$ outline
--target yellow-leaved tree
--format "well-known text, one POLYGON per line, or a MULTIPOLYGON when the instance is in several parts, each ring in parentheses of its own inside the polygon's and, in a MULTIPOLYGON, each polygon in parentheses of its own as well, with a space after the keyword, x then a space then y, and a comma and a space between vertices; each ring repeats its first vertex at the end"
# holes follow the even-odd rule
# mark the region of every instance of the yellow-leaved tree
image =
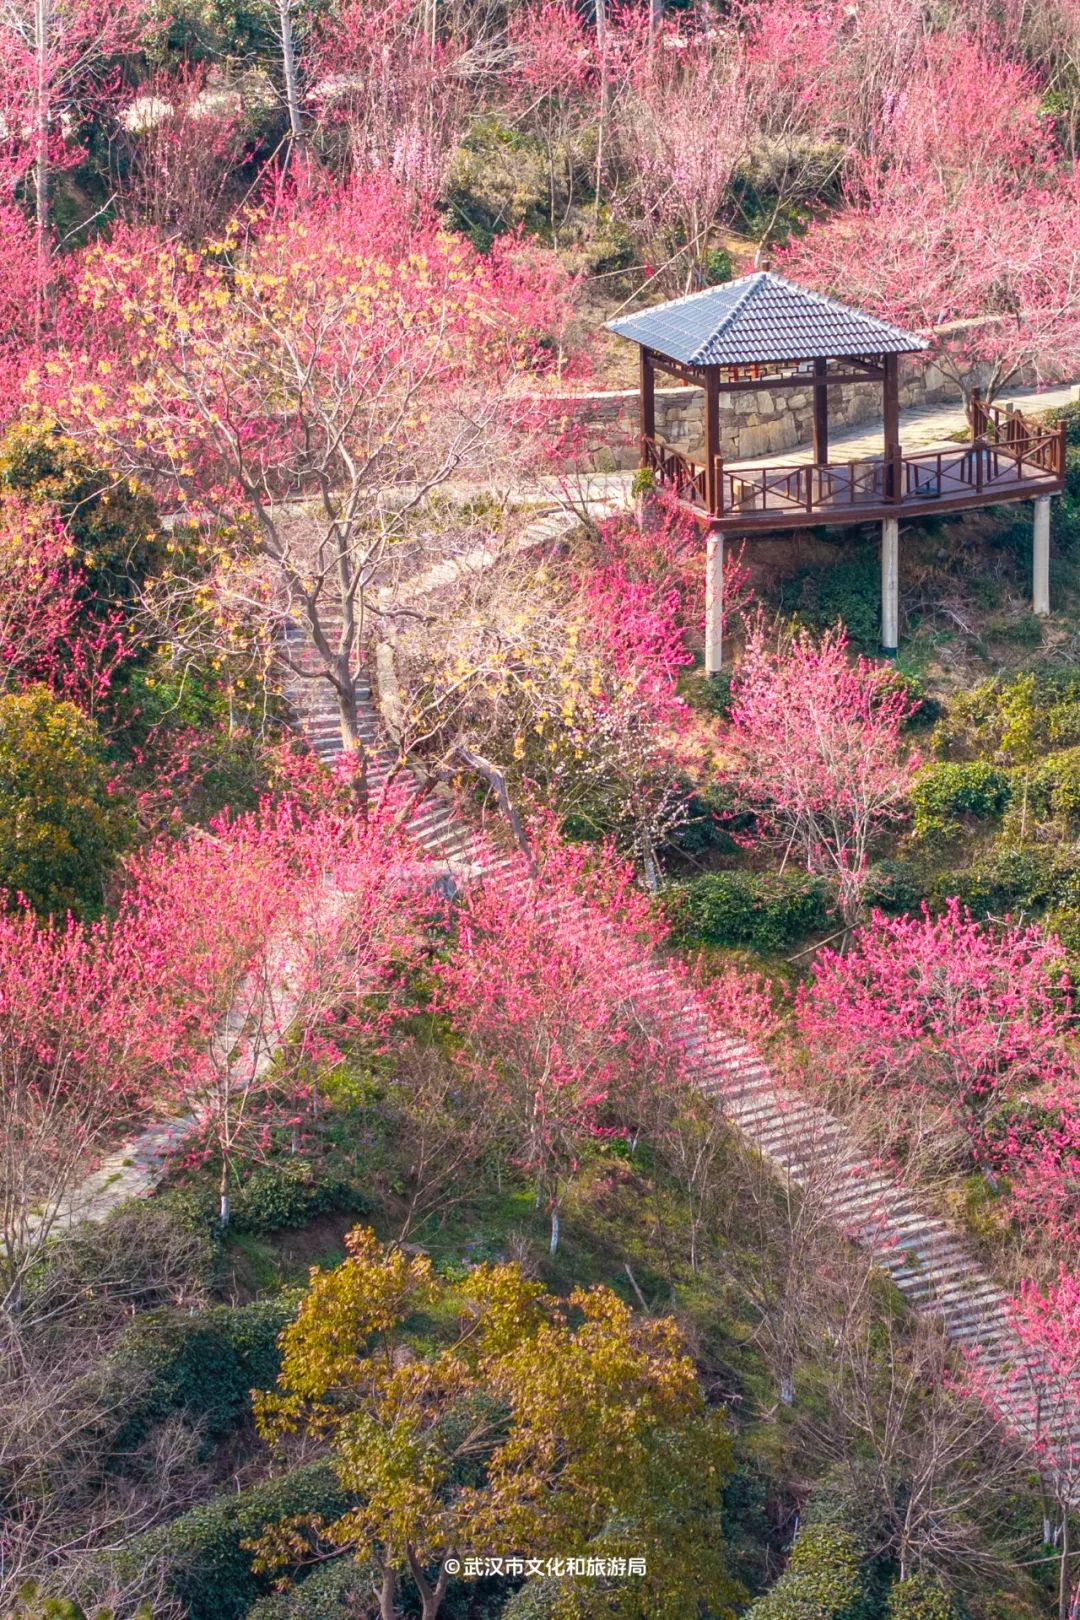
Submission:
POLYGON ((559 1577, 545 1597, 545 1613, 685 1620, 704 1606, 718 1620, 730 1615, 740 1590, 725 1572, 719 1498, 731 1464, 724 1412, 708 1407, 675 1321, 637 1315, 605 1286, 576 1291, 563 1303, 511 1264, 480 1265, 455 1284, 437 1278, 427 1258, 384 1248, 368 1229, 349 1234, 347 1259, 334 1270, 315 1273, 295 1322, 284 1331, 278 1388, 255 1396, 259 1432, 272 1441, 299 1434, 328 1444, 336 1472, 354 1505, 330 1524, 293 1521, 278 1526, 257 1546, 258 1563, 264 1569, 341 1549, 374 1568, 381 1620, 398 1620, 403 1582, 416 1586, 423 1620, 437 1620, 453 1577, 471 1558, 644 1560, 644 1574, 559 1577))

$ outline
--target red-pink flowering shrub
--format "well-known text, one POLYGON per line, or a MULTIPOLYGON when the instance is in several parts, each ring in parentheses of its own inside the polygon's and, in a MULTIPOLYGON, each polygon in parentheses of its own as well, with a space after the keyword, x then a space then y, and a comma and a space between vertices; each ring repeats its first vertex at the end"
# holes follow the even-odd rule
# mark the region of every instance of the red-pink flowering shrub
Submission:
POLYGON ((888 1110, 901 1110, 915 1096, 928 1097, 951 1123, 963 1127, 976 1160, 986 1163, 985 1120, 989 1108, 1000 1098, 1016 1097, 1065 1072, 1064 1040, 1074 1022, 1060 945, 1031 925, 978 923, 953 899, 942 913, 888 918, 878 913, 853 934, 845 949, 820 951, 809 980, 796 997, 796 1021, 818 1070, 880 1093, 888 1110))
POLYGON ((78 609, 77 592, 80 576, 71 559, 71 542, 60 519, 51 511, 12 496, 0 503, 0 691, 38 680, 55 688, 78 609))
POLYGON ((803 632, 771 642, 760 622, 752 628, 732 681, 730 723, 723 739, 730 781, 741 808, 756 817, 757 835, 771 840, 788 855, 796 851, 810 872, 829 876, 836 884, 841 915, 850 923, 858 913, 873 836, 901 817, 916 758, 904 745, 901 729, 915 706, 890 672, 861 658, 851 661, 844 631, 831 631, 818 640, 803 632))
MULTIPOLYGON (((676 621, 693 636, 699 636, 705 613, 705 556, 700 528, 687 512, 662 499, 653 503, 643 518, 624 512, 601 521, 591 553, 598 563, 617 563, 629 581, 644 582, 654 594, 673 600, 676 621)), ((745 614, 750 600, 749 577, 741 546, 724 554, 723 609, 725 629, 745 614)))
POLYGON ((261 1150, 273 1125, 297 1125, 313 1093, 319 1066, 340 1057, 340 1039, 381 1040, 397 1006, 394 995, 400 972, 422 944, 415 920, 432 906, 423 862, 407 853, 394 808, 387 803, 364 819, 330 808, 305 810, 287 797, 248 816, 218 820, 207 834, 152 848, 133 862, 118 925, 137 943, 141 977, 161 1014, 157 1056, 162 1094, 194 1121, 201 1144, 199 1155, 219 1167, 222 1222, 228 1221, 230 1186, 242 1157, 261 1150))
POLYGON ((190 245, 198 245, 223 223, 244 156, 245 136, 239 95, 209 88, 205 71, 199 67, 152 75, 128 100, 119 117, 127 163, 118 203, 118 215, 130 223, 152 227, 166 237, 177 236, 190 245))
POLYGON ((126 927, 40 922, 28 911, 0 911, 0 1174, 5 1192, 0 1204, 0 1309, 17 1309, 24 1277, 54 1233, 83 1178, 90 1174, 101 1157, 142 1115, 155 1074, 160 1032, 156 1002, 145 994, 142 966, 133 935, 126 927))
POLYGON ((518 1163, 532 1174, 552 1217, 552 1249, 557 1244, 559 1206, 587 1142, 628 1133, 626 1103, 640 1075, 659 1085, 678 1060, 678 1049, 661 1016, 648 1021, 634 1005, 637 968, 664 936, 664 928, 634 884, 632 870, 608 849, 595 856, 550 834, 540 836, 539 878, 511 886, 500 882, 470 886, 461 897, 454 948, 437 969, 438 1000, 462 1042, 462 1059, 486 1104, 506 1117, 518 1163))

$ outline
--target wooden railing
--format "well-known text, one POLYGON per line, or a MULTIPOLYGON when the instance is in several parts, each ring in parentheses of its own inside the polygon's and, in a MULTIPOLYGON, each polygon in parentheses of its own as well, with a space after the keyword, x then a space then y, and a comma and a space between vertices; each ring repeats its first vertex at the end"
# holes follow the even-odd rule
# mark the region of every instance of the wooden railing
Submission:
POLYGON ((1041 428, 1015 408, 991 406, 983 402, 979 391, 975 390, 972 397, 972 432, 975 443, 982 441, 999 453, 1011 456, 1014 461, 1032 464, 1058 478, 1064 478, 1065 452, 1065 424, 1061 421, 1052 429, 1041 428))
POLYGON ((652 470, 658 482, 705 515, 718 518, 771 513, 790 519, 796 513, 841 515, 845 508, 876 508, 988 496, 1024 485, 1050 489, 1063 483, 1065 450, 1064 425, 1042 433, 1017 413, 1003 413, 976 400, 976 423, 982 430, 970 444, 906 454, 897 447, 892 455, 821 466, 807 463, 728 468, 718 456, 710 469, 656 438, 642 440, 643 465, 652 470))
POLYGON ((708 512, 712 511, 706 468, 694 462, 675 448, 657 440, 645 438, 643 442, 643 464, 653 472, 661 486, 669 488, 681 498, 708 512))

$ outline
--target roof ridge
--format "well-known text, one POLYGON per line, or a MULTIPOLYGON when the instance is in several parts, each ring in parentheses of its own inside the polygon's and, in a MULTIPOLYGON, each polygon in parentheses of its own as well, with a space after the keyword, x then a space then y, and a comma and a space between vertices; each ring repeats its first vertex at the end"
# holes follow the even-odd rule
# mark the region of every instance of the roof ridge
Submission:
POLYGON ((615 319, 635 319, 661 309, 667 310, 683 306, 715 295, 721 292, 727 292, 745 283, 758 280, 768 272, 755 271, 725 282, 716 283, 678 296, 655 305, 647 305, 624 316, 616 316, 615 319))
POLYGON ((726 284, 729 290, 743 282, 747 284, 729 309, 727 314, 706 340, 693 352, 690 363, 696 363, 711 343, 715 342, 731 323, 745 308, 763 284, 769 277, 770 273, 765 271, 755 271, 746 276, 726 284))

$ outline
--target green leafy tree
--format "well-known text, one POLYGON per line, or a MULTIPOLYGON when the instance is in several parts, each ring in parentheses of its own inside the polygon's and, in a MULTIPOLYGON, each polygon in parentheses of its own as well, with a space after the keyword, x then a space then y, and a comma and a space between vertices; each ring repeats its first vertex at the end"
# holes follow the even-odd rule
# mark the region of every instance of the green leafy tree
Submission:
POLYGON ((11 899, 20 894, 40 914, 90 915, 101 909, 105 878, 126 839, 126 817, 122 806, 109 791, 109 774, 98 729, 73 703, 55 699, 44 687, 31 687, 23 692, 0 695, 0 887, 11 899))
MULTIPOLYGON (((282 1368, 276 1391, 254 1397, 262 1436, 277 1440, 300 1432, 330 1445, 337 1478, 357 1504, 333 1522, 288 1521, 261 1539, 261 1566, 296 1562, 305 1549, 340 1547, 378 1570, 380 1620, 396 1620, 406 1577, 419 1592, 423 1620, 437 1620, 458 1562, 471 1555, 538 1558, 595 1555, 645 1558, 648 1572, 619 1581, 602 1592, 604 1615, 681 1620, 707 1601, 711 1615, 728 1616, 739 1589, 726 1576, 719 1522, 721 1488, 730 1470, 730 1447, 722 1411, 707 1409, 690 1359, 673 1320, 639 1318, 606 1287, 575 1292, 564 1306, 511 1265, 478 1266, 457 1286, 437 1279, 427 1259, 384 1249, 369 1230, 349 1235, 346 1262, 315 1276, 295 1322, 282 1333, 282 1368), (421 1326, 440 1341, 430 1347, 416 1338, 421 1326)), ((572 1579, 562 1583, 549 1614, 588 1614, 589 1591, 572 1579)))

